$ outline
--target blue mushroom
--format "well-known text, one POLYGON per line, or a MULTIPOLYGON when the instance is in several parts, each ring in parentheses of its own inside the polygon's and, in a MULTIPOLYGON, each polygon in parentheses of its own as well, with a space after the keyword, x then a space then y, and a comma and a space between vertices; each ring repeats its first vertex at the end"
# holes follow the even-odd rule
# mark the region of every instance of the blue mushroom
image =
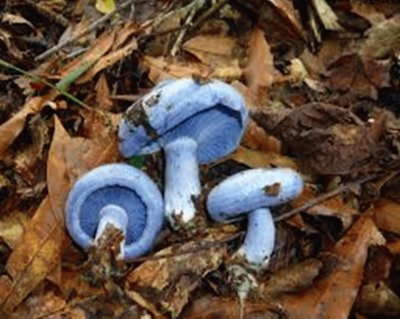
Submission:
POLYGON ((284 168, 269 169, 259 168, 244 171, 229 177, 212 189, 207 199, 207 207, 209 214, 213 220, 220 222, 225 222, 247 213, 248 217, 247 233, 243 244, 237 254, 244 256, 246 261, 257 268, 266 266, 273 251, 275 239, 275 227, 271 213, 268 208, 283 204, 299 196, 303 188, 303 182, 299 174, 292 169, 284 168))
POLYGON ((75 242, 86 251, 93 245, 95 245, 108 224, 110 224, 124 233, 124 239, 120 257, 127 261, 144 254, 151 249, 161 229, 164 217, 163 210, 163 202, 161 194, 155 183, 143 172, 131 166, 124 164, 107 164, 94 169, 79 178, 70 191, 65 208, 67 230, 75 242))
POLYGON ((196 211, 195 202, 201 191, 199 176, 199 164, 212 162, 228 154, 237 148, 248 119, 248 113, 241 95, 231 86, 220 81, 214 80, 202 83, 190 78, 164 82, 156 87, 152 91, 130 107, 125 113, 119 128, 120 150, 125 157, 141 154, 149 154, 164 148, 166 161, 165 176, 165 189, 164 194, 166 215, 173 226, 181 226, 187 224, 194 218, 196 211))

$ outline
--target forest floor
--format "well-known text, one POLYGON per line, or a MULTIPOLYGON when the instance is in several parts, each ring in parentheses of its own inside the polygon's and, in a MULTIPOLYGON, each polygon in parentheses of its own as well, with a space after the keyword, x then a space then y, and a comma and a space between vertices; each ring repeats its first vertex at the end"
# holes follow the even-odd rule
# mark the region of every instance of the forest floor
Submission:
POLYGON ((400 318, 400 5, 397 1, 257 0, 146 0, 126 1, 104 0, 0 0, 0 318, 271 318, 400 318), (73 243, 65 228, 64 207, 70 188, 82 174, 104 163, 127 162, 145 171, 163 189, 163 153, 124 160, 118 150, 117 130, 123 112, 161 81, 191 76, 200 81, 218 79, 231 84, 242 94, 249 109, 250 119, 240 146, 234 153, 215 163, 200 167, 204 201, 212 187, 229 175, 253 167, 290 167, 300 172, 305 185, 301 196, 287 205, 273 209, 276 227, 275 250, 267 268, 257 272, 243 264, 233 269, 235 252, 242 242, 246 229, 246 218, 223 226, 210 220, 202 201, 197 209, 204 222, 190 231, 175 231, 166 224, 152 252, 127 264, 113 259, 112 250, 90 251, 88 255, 73 243))

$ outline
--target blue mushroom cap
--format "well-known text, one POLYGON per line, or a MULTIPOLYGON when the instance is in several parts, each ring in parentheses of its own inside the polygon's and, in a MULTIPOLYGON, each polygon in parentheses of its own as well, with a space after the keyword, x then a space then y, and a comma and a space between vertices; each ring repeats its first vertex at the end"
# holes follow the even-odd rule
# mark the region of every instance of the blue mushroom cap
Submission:
POLYGON ((207 200, 207 208, 210 215, 214 220, 221 222, 234 218, 246 212, 249 212, 262 207, 271 207, 283 204, 295 198, 302 192, 303 186, 303 182, 299 174, 292 169, 284 168, 268 169, 260 168, 258 169, 252 169, 244 171, 229 177, 215 187, 210 193, 207 200))
POLYGON ((121 207, 126 213, 128 220, 125 237, 125 244, 123 253, 124 259, 128 261, 149 251, 153 245, 156 237, 161 229, 164 217, 162 196, 155 183, 143 172, 131 166, 124 164, 107 164, 94 169, 79 178, 69 193, 65 208, 67 229, 74 241, 86 251, 93 243, 100 217, 100 212, 105 206, 110 205, 121 207))
POLYGON ((198 144, 198 158, 200 163, 209 163, 231 152, 238 146, 248 118, 248 113, 241 95, 231 86, 220 81, 214 80, 204 83, 200 83, 193 79, 188 78, 163 83, 155 88, 147 95, 133 105, 126 111, 119 128, 120 150, 125 157, 141 154, 147 154, 157 151, 171 141, 180 137, 188 137, 194 139, 198 144))

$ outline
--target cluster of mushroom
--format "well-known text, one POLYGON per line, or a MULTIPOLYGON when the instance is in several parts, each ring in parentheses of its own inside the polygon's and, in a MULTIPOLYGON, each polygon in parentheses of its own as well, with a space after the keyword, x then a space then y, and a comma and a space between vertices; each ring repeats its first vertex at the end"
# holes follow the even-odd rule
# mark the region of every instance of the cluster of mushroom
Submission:
MULTIPOLYGON (((151 249, 160 230, 165 216, 173 227, 189 226, 193 221, 196 213, 196 203, 201 191, 199 172, 199 164, 212 162, 234 151, 239 144, 248 119, 248 112, 241 96, 233 87, 220 81, 214 80, 202 83, 191 78, 163 82, 129 108, 125 113, 119 128, 120 151, 124 157, 153 153, 162 149, 165 154, 164 201, 156 185, 144 172, 125 164, 110 164, 96 168, 80 178, 70 192, 66 206, 67 229, 76 243, 86 250, 97 242, 108 223, 122 231, 125 237, 125 241, 121 250, 121 257, 128 261, 146 253, 151 249)), ((219 222, 225 222, 244 214, 249 213, 247 234, 244 243, 238 252, 251 264, 258 266, 265 265, 273 250, 275 237, 275 228, 269 207, 282 204, 298 196, 302 190, 303 184, 299 175, 291 169, 260 169, 247 170, 230 177, 215 187, 210 193, 207 200, 207 210, 212 219, 219 222)))

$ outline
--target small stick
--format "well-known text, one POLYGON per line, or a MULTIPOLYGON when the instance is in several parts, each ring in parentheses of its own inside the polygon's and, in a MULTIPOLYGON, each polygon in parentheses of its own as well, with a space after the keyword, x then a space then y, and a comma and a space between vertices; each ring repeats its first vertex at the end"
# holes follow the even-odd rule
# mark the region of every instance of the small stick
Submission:
POLYGON ((171 50, 171 56, 176 56, 177 53, 183 41, 184 37, 189 29, 192 25, 192 21, 195 15, 200 8, 204 5, 205 1, 206 0, 195 0, 195 2, 193 2, 193 7, 190 12, 186 20, 182 29, 177 38, 174 45, 171 50))
POLYGON ((365 177, 357 181, 351 182, 347 184, 341 186, 329 192, 315 198, 309 201, 303 205, 274 218, 274 221, 281 221, 306 210, 328 199, 338 195, 343 192, 348 190, 356 186, 358 186, 364 183, 372 180, 376 178, 376 174, 371 176, 365 177))
POLYGON ((211 241, 201 241, 199 242, 203 245, 197 248, 170 254, 156 255, 144 257, 140 257, 136 258, 132 261, 130 261, 134 263, 147 261, 152 260, 156 260, 176 257, 189 254, 193 254, 201 251, 211 249, 209 248, 214 247, 222 245, 234 240, 242 236, 245 233, 242 231, 239 232, 234 234, 226 238, 221 240, 211 241))
POLYGON ((24 0, 27 4, 33 8, 41 15, 51 20, 64 27, 67 27, 69 23, 68 19, 67 19, 61 14, 55 12, 51 9, 42 5, 37 3, 36 1, 30 0, 24 0))
POLYGON ((48 50, 44 52, 35 58, 35 61, 39 61, 43 60, 68 45, 74 42, 83 36, 95 30, 104 23, 113 17, 117 13, 127 8, 137 0, 130 0, 125 2, 111 12, 103 16, 88 26, 88 28, 80 32, 76 35, 69 38, 62 42, 61 42, 48 50))

